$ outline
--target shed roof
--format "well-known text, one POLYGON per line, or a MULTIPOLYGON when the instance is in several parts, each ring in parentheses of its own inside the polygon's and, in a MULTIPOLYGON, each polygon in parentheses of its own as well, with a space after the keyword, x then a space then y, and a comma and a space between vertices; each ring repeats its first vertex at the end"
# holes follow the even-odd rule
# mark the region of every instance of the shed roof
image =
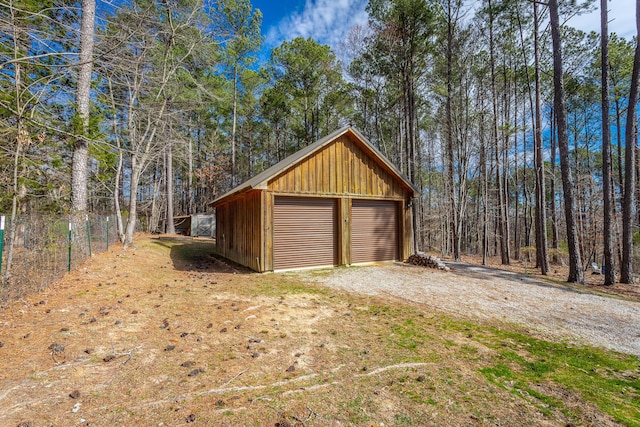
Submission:
POLYGON ((374 157, 380 161, 389 171, 393 175, 417 196, 420 190, 406 177, 377 149, 359 132, 351 126, 346 126, 334 132, 294 153, 250 179, 239 185, 234 188, 213 201, 210 205, 217 205, 235 195, 255 189, 266 189, 268 181, 297 163, 313 154, 332 142, 337 138, 345 134, 350 134, 370 151, 374 157))

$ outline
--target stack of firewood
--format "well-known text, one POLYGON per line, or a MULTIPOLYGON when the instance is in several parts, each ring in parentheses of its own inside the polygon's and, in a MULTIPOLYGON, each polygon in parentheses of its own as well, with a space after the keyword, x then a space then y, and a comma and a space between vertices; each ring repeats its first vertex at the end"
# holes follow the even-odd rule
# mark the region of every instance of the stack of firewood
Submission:
POLYGON ((423 266, 431 268, 436 268, 445 271, 449 271, 449 267, 446 266, 445 263, 438 258, 424 253, 419 252, 419 253, 411 255, 408 260, 408 263, 416 265, 423 266))

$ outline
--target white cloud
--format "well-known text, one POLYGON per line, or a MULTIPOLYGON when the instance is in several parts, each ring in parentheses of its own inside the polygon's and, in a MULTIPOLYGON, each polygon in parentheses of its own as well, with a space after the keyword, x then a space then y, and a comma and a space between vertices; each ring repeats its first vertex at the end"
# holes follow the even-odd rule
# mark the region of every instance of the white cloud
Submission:
MULTIPOLYGON (((636 34, 635 13, 635 6, 634 2, 626 0, 612 0, 608 4, 609 31, 617 33, 620 36, 630 40, 636 34)), ((574 17, 566 23, 571 26, 582 30, 586 32, 594 31, 600 33, 600 11, 599 4, 595 4, 593 9, 590 13, 574 17)))
POLYGON ((266 45, 272 47, 278 45, 284 40, 291 40, 297 37, 312 38, 320 43, 329 45, 335 50, 351 29, 356 25, 366 26, 368 18, 365 8, 368 0, 306 0, 304 9, 298 13, 294 13, 281 20, 277 25, 270 28, 266 36, 266 45))

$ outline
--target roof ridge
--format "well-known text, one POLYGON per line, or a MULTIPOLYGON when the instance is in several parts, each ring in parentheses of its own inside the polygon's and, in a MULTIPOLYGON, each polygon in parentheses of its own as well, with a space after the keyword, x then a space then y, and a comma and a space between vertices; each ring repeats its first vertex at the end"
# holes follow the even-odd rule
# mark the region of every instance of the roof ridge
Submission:
POLYGON ((345 126, 301 149, 246 181, 240 184, 221 196, 215 199, 210 205, 215 205, 232 196, 252 189, 261 188, 265 182, 317 151, 340 136, 350 132, 390 169, 393 173, 412 189, 415 193, 419 193, 419 189, 405 176, 375 147, 359 132, 351 126, 345 126))

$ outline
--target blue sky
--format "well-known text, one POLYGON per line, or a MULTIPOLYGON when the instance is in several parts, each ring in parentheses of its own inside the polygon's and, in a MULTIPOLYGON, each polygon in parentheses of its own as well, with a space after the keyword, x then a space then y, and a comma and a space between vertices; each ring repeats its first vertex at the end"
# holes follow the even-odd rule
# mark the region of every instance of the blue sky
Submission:
MULTIPOLYGON (((296 37, 312 37, 319 42, 331 46, 335 51, 339 51, 340 43, 355 25, 367 26, 367 15, 365 11, 367 0, 252 0, 253 7, 261 10, 263 14, 263 23, 262 32, 265 38, 264 56, 268 56, 268 52, 284 40, 290 40, 296 37)), ((610 31, 630 40, 635 33, 635 3, 631 0, 610 0, 609 7, 610 31)), ((600 22, 599 1, 593 13, 572 18, 568 25, 587 31, 599 31, 600 22)))
POLYGON ((336 52, 341 41, 355 25, 366 26, 368 18, 365 9, 368 0, 252 0, 253 7, 261 10, 263 14, 263 21, 262 32, 265 38, 265 50, 268 52, 285 40, 291 40, 296 37, 311 37, 320 43, 330 45, 336 52))

